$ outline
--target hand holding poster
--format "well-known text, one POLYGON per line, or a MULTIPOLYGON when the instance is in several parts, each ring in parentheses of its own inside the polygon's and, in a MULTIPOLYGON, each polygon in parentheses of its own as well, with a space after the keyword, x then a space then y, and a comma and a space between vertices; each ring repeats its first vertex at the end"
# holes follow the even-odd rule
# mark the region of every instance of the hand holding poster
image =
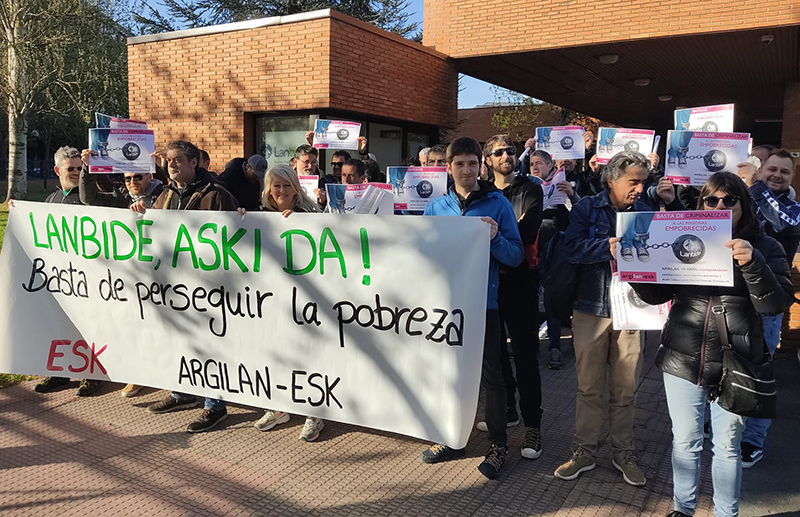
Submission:
POLYGON ((577 160, 585 158, 585 146, 583 138, 584 128, 579 126, 561 126, 557 127, 536 127, 536 150, 543 150, 549 153, 554 160, 569 159, 575 159, 577 160))
POLYGON ((734 104, 721 105, 675 110, 674 114, 675 130, 685 131, 708 132, 725 132, 730 133, 734 131, 734 104))
POLYGON ((718 133, 679 131, 669 130, 667 141, 667 161, 664 174, 675 184, 684 185, 702 186, 711 174, 721 171, 736 172, 738 164, 746 161, 748 156, 749 134, 745 133, 718 133))
POLYGON ((155 150, 154 134, 153 130, 141 129, 89 129, 89 148, 91 152, 89 159, 89 173, 155 173, 155 158, 150 156, 155 150))
POLYGON ((620 281, 616 271, 612 277, 612 281, 610 289, 610 296, 613 325, 614 330, 661 330, 665 324, 671 303, 667 303, 653 306, 648 304, 641 299, 629 283, 620 281))
POLYGON ((557 188, 558 184, 566 181, 566 177, 564 167, 558 169, 558 170, 550 180, 542 182, 543 196, 543 211, 558 205, 562 205, 566 204, 568 198, 566 192, 562 191, 557 188))
POLYGON ((329 184, 325 185, 330 212, 344 214, 365 214, 394 215, 392 188, 390 184, 378 183, 365 183, 352 185, 338 184, 329 184))
POLYGON ((597 150, 597 164, 606 164, 613 156, 622 151, 639 152, 646 156, 652 152, 655 135, 655 131, 649 130, 618 128, 612 128, 600 127, 599 132, 597 150))
POLYGON ((423 211, 432 200, 445 195, 447 187, 447 173, 445 167, 388 167, 389 182, 392 186, 394 194, 394 210, 423 211))
POLYGON ((616 262, 621 282, 655 282, 667 284, 732 286, 734 269, 732 251, 724 245, 732 238, 731 210, 704 210, 699 211, 651 212, 618 212, 616 235, 621 239, 616 248, 616 262))
POLYGON ((320 149, 358 149, 358 139, 360 132, 361 124, 359 123, 344 121, 336 121, 317 119, 315 125, 313 140, 313 147, 320 149))
POLYGON ((393 218, 294 213, 288 218, 267 211, 251 213, 149 210, 143 215, 120 209, 20 202, 12 207, 0 258, 0 280, 6 291, 0 299, 0 371, 40 375, 61 375, 136 384, 396 432, 459 448, 464 447, 474 425, 481 371, 487 295, 485 279, 488 274, 489 226, 477 218, 435 217, 393 218), (418 279, 423 264, 425 289, 410 287, 408 279, 418 279))

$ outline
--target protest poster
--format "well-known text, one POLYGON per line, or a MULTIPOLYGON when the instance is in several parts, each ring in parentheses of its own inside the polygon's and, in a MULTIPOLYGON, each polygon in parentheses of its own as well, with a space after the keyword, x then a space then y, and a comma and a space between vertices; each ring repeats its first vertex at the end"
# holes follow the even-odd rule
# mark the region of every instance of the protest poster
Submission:
POLYGON ((155 173, 155 158, 150 156, 155 150, 154 134, 153 130, 141 129, 89 129, 89 148, 91 152, 89 159, 89 173, 155 173))
POLYGON ((432 200, 445 195, 447 187, 447 174, 446 167, 388 167, 389 182, 392 186, 394 197, 394 210, 418 211, 422 212, 432 200))
POLYGON ((665 324, 671 304, 649 305, 640 298, 629 283, 620 281, 618 273, 613 273, 610 289, 610 297, 613 326, 613 330, 661 330, 665 324))
POLYGON ((313 147, 320 149, 358 149, 358 138, 360 133, 361 123, 345 121, 336 121, 316 119, 313 140, 313 147))
POLYGON ((638 152, 647 155, 653 152, 655 135, 655 131, 650 130, 619 128, 614 128, 600 127, 597 145, 597 164, 607 164, 612 157, 621 151, 638 152))
POLYGON ((96 128, 123 129, 147 129, 147 122, 141 121, 114 117, 96 112, 95 113, 96 128))
POLYGON ((536 149, 548 152, 554 160, 569 159, 573 159, 580 160, 585 158, 585 146, 583 138, 584 128, 580 126, 559 126, 555 127, 536 127, 536 149))
POLYGON ((306 196, 315 201, 316 201, 316 196, 313 191, 318 188, 319 182, 319 176, 315 175, 299 175, 298 177, 300 185, 304 192, 306 196))
POLYGON ((548 181, 543 181, 541 185, 543 190, 543 211, 553 207, 566 204, 568 197, 566 193, 557 188, 558 184, 566 181, 566 177, 564 167, 558 169, 552 178, 548 181))
POLYGON ((669 130, 667 141, 667 160, 665 168, 665 174, 674 184, 683 185, 702 186, 711 174, 721 171, 736 173, 738 164, 747 161, 750 135, 746 133, 719 133, 680 131, 669 130))
POLYGON ((11 210, 0 260, 0 281, 7 291, 0 299, 0 372, 66 376, 130 383, 395 432, 458 448, 465 446, 474 423, 481 372, 486 307, 490 227, 478 218, 448 217, 387 218, 294 213, 288 218, 270 212, 249 212, 243 217, 236 212, 148 210, 146 214, 110 208, 19 202, 11 210), (409 288, 409 279, 423 278, 426 289, 409 288))
POLYGON ((734 131, 734 104, 721 105, 680 109, 674 111, 674 129, 682 131, 713 132, 725 132, 730 133, 734 131))
POLYGON ((351 185, 339 184, 325 184, 329 207, 331 213, 353 214, 394 215, 392 187, 389 183, 364 183, 351 185))
POLYGON ((731 249, 724 246, 732 236, 731 210, 701 210, 697 211, 652 212, 622 212, 617 215, 616 235, 621 239, 616 246, 616 261, 620 280, 624 282, 655 282, 667 284, 722 286, 732 286, 734 269, 731 249))

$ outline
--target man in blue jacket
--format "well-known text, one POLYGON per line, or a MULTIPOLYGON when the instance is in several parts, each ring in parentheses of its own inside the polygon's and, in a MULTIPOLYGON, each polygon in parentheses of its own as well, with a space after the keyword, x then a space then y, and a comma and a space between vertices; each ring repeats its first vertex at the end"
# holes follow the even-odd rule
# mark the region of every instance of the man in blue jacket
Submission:
MULTIPOLYGON (((494 185, 478 179, 482 160, 482 151, 479 143, 473 139, 461 137, 455 140, 448 146, 446 154, 446 167, 454 182, 446 196, 436 199, 427 206, 424 215, 462 216, 480 217, 491 226, 491 249, 482 377, 482 384, 486 394, 486 420, 491 446, 478 470, 489 479, 496 479, 508 453, 506 426, 506 395, 501 363, 500 322, 498 307, 499 268, 501 264, 513 268, 523 261, 523 247, 514 213, 510 203, 494 185)), ((434 463, 461 457, 466 453, 464 449, 457 450, 437 443, 422 453, 422 462, 434 463)))

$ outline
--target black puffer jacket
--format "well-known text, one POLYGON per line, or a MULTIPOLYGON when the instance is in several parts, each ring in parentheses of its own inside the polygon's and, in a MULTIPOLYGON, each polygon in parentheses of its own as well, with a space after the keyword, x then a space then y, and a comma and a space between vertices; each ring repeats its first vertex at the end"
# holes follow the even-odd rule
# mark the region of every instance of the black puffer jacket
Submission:
POLYGON ((725 310, 725 317, 731 344, 737 352, 755 362, 762 363, 766 353, 761 314, 777 314, 787 310, 793 301, 793 288, 784 251, 780 244, 758 228, 752 232, 749 240, 753 247, 753 258, 743 266, 735 266, 734 287, 631 284, 645 302, 653 305, 672 301, 668 319, 662 331, 661 344, 656 355, 656 364, 662 371, 689 381, 709 386, 717 385, 721 377, 722 350, 717 327, 709 306, 710 296, 718 295, 725 310), (707 333, 704 341, 704 328, 707 323, 707 333))

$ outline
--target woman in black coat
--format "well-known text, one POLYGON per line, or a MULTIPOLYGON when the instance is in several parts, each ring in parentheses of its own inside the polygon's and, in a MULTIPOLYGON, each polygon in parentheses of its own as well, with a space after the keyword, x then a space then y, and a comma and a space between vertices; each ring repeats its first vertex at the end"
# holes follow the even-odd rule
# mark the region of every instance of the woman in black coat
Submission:
MULTIPOLYGON (((733 239, 726 244, 732 251, 735 269, 733 287, 633 284, 634 289, 644 301, 653 305, 672 301, 669 317, 664 327, 655 363, 662 370, 673 433, 672 461, 674 492, 674 510, 668 517, 693 516, 696 506, 703 438, 703 421, 708 389, 719 384, 721 377, 722 350, 718 329, 711 311, 711 296, 718 296, 723 307, 730 343, 737 352, 755 362, 762 363, 768 356, 760 313, 777 314, 786 311, 793 302, 793 288, 784 251, 778 242, 765 235, 754 212, 754 205, 744 182, 734 174, 722 172, 711 175, 700 192, 697 209, 732 211, 733 239)), ((715 402, 711 404, 711 419, 713 452, 712 475, 714 491, 715 516, 737 516, 741 479, 740 441, 745 418, 726 411, 715 402)))

